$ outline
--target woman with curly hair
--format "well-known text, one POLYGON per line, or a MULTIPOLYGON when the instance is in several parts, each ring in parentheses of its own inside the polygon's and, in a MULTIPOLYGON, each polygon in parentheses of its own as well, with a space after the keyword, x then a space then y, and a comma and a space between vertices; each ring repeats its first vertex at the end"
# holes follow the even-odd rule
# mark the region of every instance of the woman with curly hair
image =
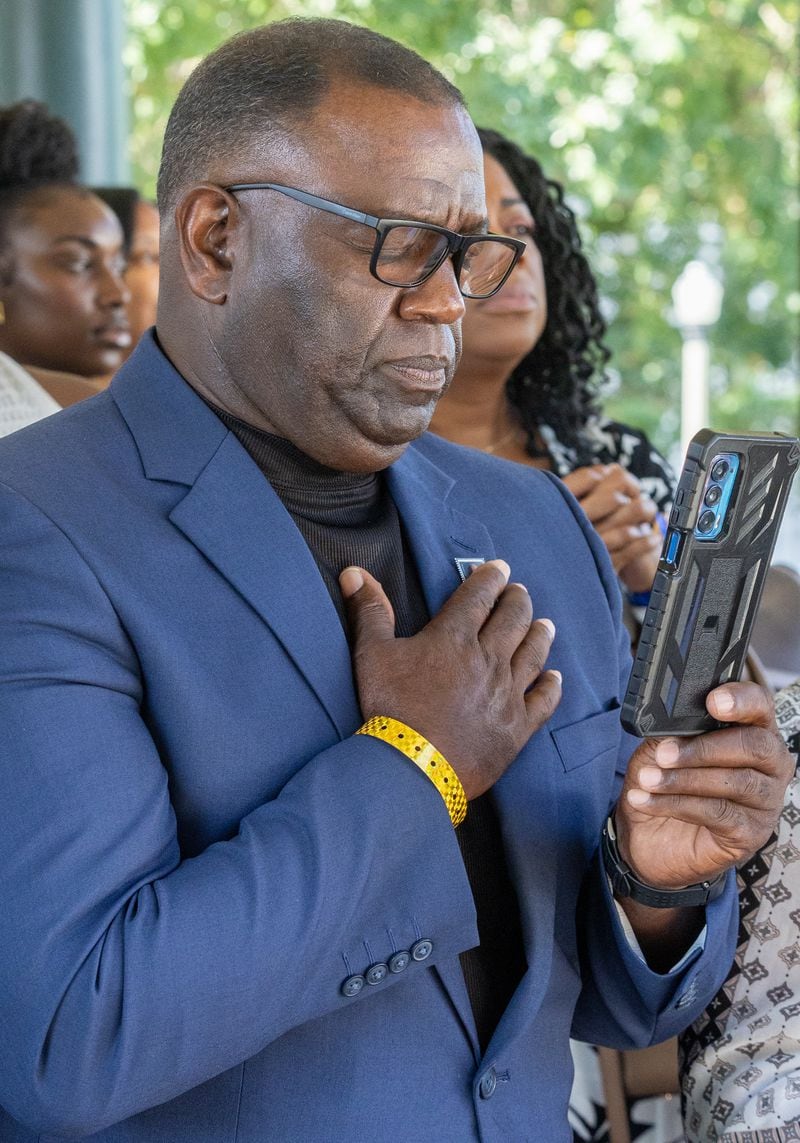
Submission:
POLYGON ((77 182, 78 164, 75 140, 69 126, 40 103, 25 101, 0 109, 0 434, 17 428, 98 389, 89 379, 107 375, 119 366, 131 340, 125 306, 129 296, 121 276, 124 267, 122 231, 115 214, 99 198, 77 182))
POLYGON ((565 480, 606 544, 613 563, 633 604, 645 602, 656 570, 662 539, 660 521, 668 514, 674 481, 668 465, 642 432, 602 416, 597 395, 610 353, 603 342, 606 326, 599 308, 596 284, 582 247, 574 214, 565 203, 562 187, 544 174, 538 162, 496 131, 481 129, 490 230, 524 239, 529 247, 501 291, 487 300, 469 300, 463 324, 463 353, 454 381, 439 404, 430 428, 453 441, 523 463, 549 469, 565 480))
MULTIPOLYGON (((549 469, 566 482, 603 540, 633 607, 647 602, 662 544, 660 521, 669 513, 674 479, 667 463, 642 432, 604 417, 597 397, 610 354, 604 343, 606 325, 599 308, 596 283, 582 248, 574 214, 565 203, 561 185, 545 176, 539 163, 496 131, 480 129, 490 230, 525 240, 528 248, 500 292, 485 301, 468 299, 462 324, 463 352, 454 380, 437 407, 430 429, 451 440, 521 463, 549 469)), ((609 1143, 609 1128, 597 1053, 588 1045, 572 1042, 576 1073, 569 1113, 576 1143, 609 1143)), ((677 1138, 681 1132, 677 1101, 641 1100, 629 1109, 640 1132, 648 1127, 646 1138, 677 1138)), ((636 637, 636 611, 628 613, 629 628, 636 637)))

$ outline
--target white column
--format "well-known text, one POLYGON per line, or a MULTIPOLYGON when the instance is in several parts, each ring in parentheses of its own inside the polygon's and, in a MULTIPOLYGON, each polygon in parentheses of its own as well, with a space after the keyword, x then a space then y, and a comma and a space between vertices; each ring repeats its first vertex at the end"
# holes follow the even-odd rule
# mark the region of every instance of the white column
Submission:
POLYGON ((688 444, 694 434, 702 428, 708 427, 709 407, 709 393, 708 389, 710 356, 709 341, 702 331, 692 330, 684 335, 682 348, 681 371, 681 455, 685 455, 688 444))

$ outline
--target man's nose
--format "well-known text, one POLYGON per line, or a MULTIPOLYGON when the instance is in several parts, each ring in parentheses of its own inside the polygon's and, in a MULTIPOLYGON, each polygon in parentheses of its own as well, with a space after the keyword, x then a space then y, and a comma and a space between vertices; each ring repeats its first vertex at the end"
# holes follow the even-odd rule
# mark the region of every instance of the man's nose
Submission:
POLYGON ((458 285, 452 259, 448 257, 436 271, 421 285, 403 290, 400 297, 399 310, 400 315, 404 320, 419 321, 450 325, 461 320, 465 312, 464 300, 458 285))

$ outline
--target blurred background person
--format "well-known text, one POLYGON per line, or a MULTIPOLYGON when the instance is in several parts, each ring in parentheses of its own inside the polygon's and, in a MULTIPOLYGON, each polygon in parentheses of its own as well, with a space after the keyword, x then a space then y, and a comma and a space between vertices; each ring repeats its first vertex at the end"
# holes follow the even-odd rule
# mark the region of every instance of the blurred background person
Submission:
POLYGON ((667 462, 639 430, 604 417, 598 398, 609 353, 603 341, 606 326, 599 307, 597 285, 584 253, 574 214, 565 203, 561 185, 545 176, 539 163, 497 132, 481 128, 490 230, 526 240, 529 248, 500 292, 486 301, 468 300, 462 327, 463 353, 454 381, 438 406, 430 428, 447 439, 523 463, 549 469, 564 479, 601 536, 632 603, 646 603, 663 541, 659 519, 668 516, 675 480, 667 462))
MULTIPOLYGON (((58 411, 62 406, 33 376, 19 366, 8 356, 0 352, 0 436, 4 436, 53 413, 58 411)), ((2 309, 0 309, 0 325, 3 317, 2 309)))
POLYGON ((0 109, 0 348, 2 371, 4 431, 10 431, 54 408, 41 398, 40 388, 59 407, 97 391, 99 380, 116 370, 131 346, 131 336, 127 312, 128 290, 123 280, 124 261, 122 227, 113 211, 95 195, 77 182, 78 160, 72 130, 39 102, 23 101, 0 109))
POLYGON ((133 187, 102 187, 93 189, 117 214, 123 229, 126 259, 124 278, 130 295, 127 308, 132 340, 128 355, 144 332, 155 324, 159 281, 159 214, 156 205, 141 196, 133 187))
MULTIPOLYGON (((575 215, 565 203, 562 185, 544 175, 539 163, 498 132, 481 128, 489 230, 525 240, 529 247, 501 290, 487 301, 467 299, 462 328, 463 352, 454 380, 435 411, 430 430, 453 441, 518 462, 551 470, 567 483, 605 543, 628 601, 627 620, 633 638, 638 634, 637 618, 652 586, 674 490, 674 477, 668 463, 641 431, 603 416, 598 397, 610 354, 604 343, 606 324, 600 311, 596 281, 583 251, 575 215)), ((604 1089, 595 1048, 572 1042, 576 1076, 569 1114, 576 1141, 609 1141, 604 1089)), ((651 1098, 635 1104, 637 1138, 654 1143, 671 1143, 682 1135, 678 1102, 651 1098)), ((678 1090, 675 1041, 663 1049, 667 1065, 664 1091, 678 1090)))
MULTIPOLYGON (((796 772, 789 785, 777 831, 766 845, 738 870, 740 918, 739 941, 732 971, 709 1007, 681 1037, 681 1074, 686 1137, 698 1143, 783 1143, 800 1138, 800 775, 796 772)), ((798 679, 776 695, 776 720, 789 748, 800 763, 800 683, 798 679)))

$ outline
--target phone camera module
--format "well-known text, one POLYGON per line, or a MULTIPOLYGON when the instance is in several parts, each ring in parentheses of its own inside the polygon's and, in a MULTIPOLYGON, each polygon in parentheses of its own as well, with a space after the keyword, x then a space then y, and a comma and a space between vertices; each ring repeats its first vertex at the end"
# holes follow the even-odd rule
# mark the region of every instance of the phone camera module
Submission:
POLYGON ((721 481, 729 471, 730 467, 730 463, 725 458, 721 458, 715 462, 711 469, 711 479, 717 481, 721 481))
POLYGON ((706 534, 712 531, 716 522, 716 513, 712 510, 706 510, 700 514, 697 524, 697 530, 702 534, 706 534))
POLYGON ((722 494, 722 490, 719 484, 711 484, 706 491, 704 498, 704 503, 709 506, 712 506, 716 504, 720 501, 722 494))

